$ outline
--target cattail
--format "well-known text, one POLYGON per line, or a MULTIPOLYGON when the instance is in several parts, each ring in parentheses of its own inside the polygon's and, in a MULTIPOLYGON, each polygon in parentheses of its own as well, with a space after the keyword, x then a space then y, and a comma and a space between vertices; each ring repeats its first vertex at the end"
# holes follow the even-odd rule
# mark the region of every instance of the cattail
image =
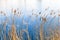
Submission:
POLYGON ((14 13, 16 13, 16 9, 15 8, 14 13))
POLYGON ((2 10, 0 13, 2 14, 3 12, 2 10))
POLYGON ((1 10, 1 14, 4 16, 6 16, 6 13, 2 11, 1 10))
POLYGON ((42 17, 42 21, 46 22, 47 21, 45 17, 42 17))
POLYGON ((57 15, 60 16, 60 14, 57 15))

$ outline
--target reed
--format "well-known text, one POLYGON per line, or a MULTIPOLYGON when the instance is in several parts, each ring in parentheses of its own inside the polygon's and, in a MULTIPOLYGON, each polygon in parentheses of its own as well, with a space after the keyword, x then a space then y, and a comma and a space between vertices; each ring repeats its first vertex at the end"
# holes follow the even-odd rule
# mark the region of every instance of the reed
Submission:
POLYGON ((24 31, 27 35, 26 38, 27 36, 28 40, 31 40, 29 35, 28 28, 28 23, 23 20, 23 24, 27 25, 26 26, 26 28, 21 30, 20 32, 20 36, 21 40, 25 40, 24 39, 22 35, 24 34, 24 31))
POLYGON ((13 23, 12 28, 12 33, 11 31, 12 40, 19 40, 18 36, 17 35, 15 25, 13 23))
MULTIPOLYGON (((44 25, 47 21, 47 18, 46 17, 48 17, 44 14, 43 16, 41 16, 42 21, 41 22, 40 26, 40 30, 38 30, 38 25, 37 24, 33 26, 35 26, 35 28, 33 28, 35 32, 34 34, 35 34, 33 37, 35 36, 35 40, 60 40, 60 31, 59 33, 60 29, 59 30, 60 26, 57 27, 56 25, 56 28, 54 30, 51 28, 47 29, 49 33, 48 36, 44 34, 44 28, 43 30, 44 26, 44 25), (46 16, 45 18, 44 16, 46 16)), ((24 21, 21 22, 23 22, 22 26, 18 26, 21 27, 22 27, 24 23, 26 26, 26 28, 24 29, 18 30, 20 31, 19 35, 20 33, 19 37, 17 36, 16 27, 14 23, 14 17, 15 15, 20 16, 22 14, 20 10, 14 9, 12 9, 13 16, 12 17, 12 24, 11 29, 8 33, 7 35, 9 36, 9 40, 25 40, 23 34, 26 33, 27 35, 28 36, 24 36, 29 40, 31 40, 31 38, 29 34, 28 28, 29 26, 28 22, 24 21)), ((5 12, 1 11, 0 14, 2 14, 2 15, 6 16, 6 18, 5 22, 2 23, 3 25, 4 34, 3 37, 4 40, 7 40, 6 37, 7 39, 6 34, 6 26, 9 21, 7 20, 9 20, 8 17, 7 17, 5 12)), ((32 18, 35 17, 36 19, 36 22, 38 22, 38 16, 43 13, 40 12, 39 15, 32 13, 32 16, 29 16, 29 19, 30 17, 33 22, 35 19, 32 18)), ((54 11, 52 10, 50 14, 51 16, 52 14, 53 18, 53 20, 56 16, 54 11), (54 14, 55 16, 53 16, 54 14)), ((58 14, 58 17, 60 17, 60 14, 58 14)), ((55 21, 53 25, 55 25, 56 22, 55 21)), ((51 25, 48 26, 51 27, 51 25)), ((49 10, 47 9, 46 9, 45 10, 49 10)), ((1 33, 1 29, 0 31, 1 33)), ((46 11, 44 11, 44 12, 45 12, 46 11)), ((23 20, 24 20, 24 19, 23 18, 23 20)))
POLYGON ((8 22, 8 18, 5 12, 3 11, 0 12, 2 15, 3 16, 7 17, 6 18, 6 20, 2 23, 3 25, 4 35, 3 36, 4 40, 6 40, 6 26, 8 22))

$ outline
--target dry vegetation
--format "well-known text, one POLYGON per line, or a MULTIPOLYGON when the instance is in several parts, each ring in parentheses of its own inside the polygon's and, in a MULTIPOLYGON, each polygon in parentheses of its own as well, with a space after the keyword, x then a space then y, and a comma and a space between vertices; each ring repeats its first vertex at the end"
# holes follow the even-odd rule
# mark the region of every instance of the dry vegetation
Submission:
MULTIPOLYGON (((44 36, 44 31, 43 27, 44 29, 44 24, 45 24, 47 20, 46 17, 41 17, 42 21, 42 23, 40 25, 40 32, 39 30, 35 32, 35 39, 38 40, 60 40, 60 31, 59 33, 60 29, 59 30, 60 26, 56 27, 54 30, 51 28, 46 29, 49 31, 49 35, 44 36), (38 33, 38 31, 39 31, 39 32, 38 33), (41 38, 38 38, 39 37, 41 38)), ((25 23, 26 27, 26 29, 24 29, 20 30, 20 34, 19 38, 16 31, 16 27, 14 23, 14 16, 16 15, 18 15, 16 16, 21 15, 21 12, 18 12, 17 9, 15 9, 13 10, 12 8, 12 13, 15 15, 11 17, 13 17, 12 21, 13 21, 11 28, 11 29, 7 35, 9 36, 9 39, 10 40, 25 40, 23 36, 24 32, 25 33, 28 35, 24 37, 27 37, 27 40, 32 40, 29 34, 28 29, 28 23, 29 22, 25 23)), ((6 25, 8 22, 8 18, 4 12, 2 11, 1 10, 0 14, 4 14, 2 15, 6 16, 7 19, 6 20, 3 24, 4 25, 3 29, 4 27, 4 32, 7 32, 6 31, 6 25)), ((9 40, 7 39, 5 38, 7 38, 5 33, 4 34, 3 38, 4 37, 3 39, 5 40, 9 40)), ((36 19, 41 13, 40 11, 39 15, 33 14, 31 14, 36 16, 36 19)), ((53 10, 50 14, 50 15, 54 15, 54 11, 53 10)), ((35 30, 37 30, 37 24, 35 27, 35 30)), ((57 15, 60 16, 60 14, 57 15)), ((1 29, 0 32, 1 34, 1 29)), ((46 10, 47 10, 47 9, 46 8, 46 10)), ((20 17, 21 16, 19 16, 19 17, 20 17)), ((32 18, 32 17, 31 16, 31 18, 32 18)), ((55 18, 55 17, 54 16, 54 18, 55 18)), ((39 20, 37 20, 37 21, 38 21, 39 20)), ((24 23, 24 22, 23 21, 23 23, 24 23)), ((34 37, 34 36, 33 35, 33 37, 34 37)))

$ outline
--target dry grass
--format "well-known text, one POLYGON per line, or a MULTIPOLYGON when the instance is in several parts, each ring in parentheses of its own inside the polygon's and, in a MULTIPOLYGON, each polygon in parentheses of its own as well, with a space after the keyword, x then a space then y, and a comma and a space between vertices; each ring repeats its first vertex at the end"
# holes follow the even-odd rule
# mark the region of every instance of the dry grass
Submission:
POLYGON ((12 33, 11 31, 12 40, 19 40, 19 39, 16 33, 16 29, 14 23, 12 26, 12 33))
MULTIPOLYGON (((40 33, 39 32, 35 32, 36 33, 36 37, 35 38, 36 38, 36 40, 45 40, 46 39, 46 40, 60 40, 60 32, 59 32, 60 30, 59 30, 60 26, 53 30, 51 28, 49 28, 50 30, 48 30, 49 31, 49 36, 48 37, 44 36, 44 29, 43 29, 44 28, 44 25, 47 20, 45 17, 41 17, 42 18, 42 23, 40 25, 42 26, 40 26, 40 30, 37 31, 40 31, 40 33), (38 33, 39 33, 40 36, 40 39, 38 38, 39 36, 38 36, 38 33)), ((22 30, 20 30, 20 36, 19 37, 17 36, 17 32, 16 32, 16 26, 14 25, 14 19, 12 20, 13 21, 12 27, 11 27, 11 31, 8 34, 10 40, 24 40, 23 36, 24 32, 28 35, 26 36, 28 38, 28 40, 31 40, 30 36, 28 31, 28 23, 25 22, 24 24, 26 24, 26 29, 22 29, 22 30)), ((17 10, 16 9, 12 9, 12 13, 14 13, 14 15, 16 15, 16 12, 18 16, 21 14, 20 12, 17 12, 17 10)), ((4 31, 6 31, 6 24, 8 20, 8 17, 7 17, 7 20, 4 22, 4 31)), ((0 13, 3 14, 5 16, 7 15, 2 11, 0 13)), ((38 15, 32 13, 32 15, 35 15, 37 19, 38 15)), ((6 34, 4 34, 4 40, 6 40, 6 34)), ((54 12, 52 11, 50 15, 54 15, 54 12)), ((35 24, 36 28, 38 27, 35 24)), ((60 16, 60 14, 57 15, 60 16)), ((41 14, 41 12, 39 14, 41 14)), ((13 18, 15 17, 13 16, 13 18)), ((47 10, 47 9, 44 9, 47 10)), ((34 21, 34 19, 33 20, 34 21)), ((38 20, 37 21, 38 21, 38 20)), ((36 29, 37 30, 37 29, 36 29)), ((1 30, 0 30, 1 31, 1 30)))
POLYGON ((40 39, 43 40, 44 40, 43 29, 43 22, 40 27, 40 39))
POLYGON ((29 36, 29 34, 27 30, 22 30, 20 34, 21 40, 24 39, 22 35, 23 35, 24 31, 27 35, 26 37, 28 37, 28 40, 31 40, 29 36))

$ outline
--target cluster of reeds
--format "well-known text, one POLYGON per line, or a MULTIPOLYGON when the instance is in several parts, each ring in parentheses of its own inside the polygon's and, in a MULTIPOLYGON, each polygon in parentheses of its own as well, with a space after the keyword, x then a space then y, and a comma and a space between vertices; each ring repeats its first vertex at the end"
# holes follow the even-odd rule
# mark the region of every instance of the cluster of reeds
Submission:
MULTIPOLYGON (((40 16, 41 20, 39 19, 41 22, 40 27, 37 26, 39 25, 37 24, 33 27, 36 27, 31 30, 35 30, 35 34, 34 32, 32 33, 36 35, 32 36, 35 38, 35 40, 60 40, 60 31, 59 33, 60 29, 59 31, 60 26, 56 27, 54 30, 51 28, 47 29, 49 33, 50 34, 46 35, 44 33, 44 25, 47 21, 48 14, 44 15, 46 14, 42 15, 40 14, 42 14, 40 11, 39 14, 34 14, 33 12, 31 17, 30 15, 32 21, 32 23, 35 19, 33 19, 33 17, 34 15, 36 19, 36 22, 38 22, 38 16, 40 16), (39 28, 41 29, 39 30, 38 28, 39 28), (34 36, 35 36, 36 37, 34 37, 34 36)), ((16 16, 20 17, 22 13, 21 10, 17 9, 12 9, 12 15, 13 13, 12 17, 11 21, 12 19, 12 23, 11 28, 7 35, 8 35, 9 39, 10 40, 25 40, 25 38, 24 37, 28 38, 26 39, 28 40, 32 40, 29 33, 28 29, 29 25, 30 24, 23 19, 23 21, 21 22, 23 22, 22 26, 18 26, 21 27, 22 27, 24 23, 26 26, 26 28, 25 29, 21 29, 19 34, 21 35, 18 36, 15 23, 14 24, 15 20, 14 17, 16 16), (26 36, 24 36, 23 37, 24 33, 26 33, 26 36)), ((4 32, 3 35, 4 33, 3 38, 4 40, 8 40, 6 36, 6 28, 9 21, 7 20, 9 20, 8 17, 9 16, 6 16, 6 13, 2 11, 1 10, 0 14, 2 14, 7 17, 6 18, 5 22, 1 23, 3 24, 3 28, 4 32)), ((56 16, 54 10, 51 10, 50 15, 53 16, 54 14, 53 20, 56 16)), ((58 12, 58 17, 60 17, 60 14, 58 12)), ((43 13, 46 11, 47 10, 49 9, 45 9, 45 11, 43 13)), ((1 29, 0 31, 1 33, 1 29)), ((55 25, 55 24, 54 23, 54 25, 55 25)), ((1 40, 2 40, 2 39, 1 38, 1 40)))
MULTIPOLYGON (((45 24, 45 22, 47 21, 46 17, 42 17, 42 22, 40 27, 40 40, 60 40, 60 32, 59 32, 60 25, 56 26, 56 28, 54 30, 52 29, 51 25, 47 26, 50 27, 47 29, 48 30, 48 35, 44 36, 45 34, 44 34, 44 24, 45 24), (50 29, 50 30, 49 30, 50 29)), ((58 13, 58 15, 56 15, 56 12, 54 12, 54 10, 51 10, 50 15, 54 17, 51 20, 57 17, 56 16, 58 16, 59 17, 59 15, 60 13, 58 13)), ((58 22, 60 19, 58 18, 58 21, 57 22, 58 22, 58 24, 60 23, 58 22)), ((52 25, 57 25, 55 23, 53 24, 52 25)), ((51 24, 51 23, 50 23, 51 24)))

